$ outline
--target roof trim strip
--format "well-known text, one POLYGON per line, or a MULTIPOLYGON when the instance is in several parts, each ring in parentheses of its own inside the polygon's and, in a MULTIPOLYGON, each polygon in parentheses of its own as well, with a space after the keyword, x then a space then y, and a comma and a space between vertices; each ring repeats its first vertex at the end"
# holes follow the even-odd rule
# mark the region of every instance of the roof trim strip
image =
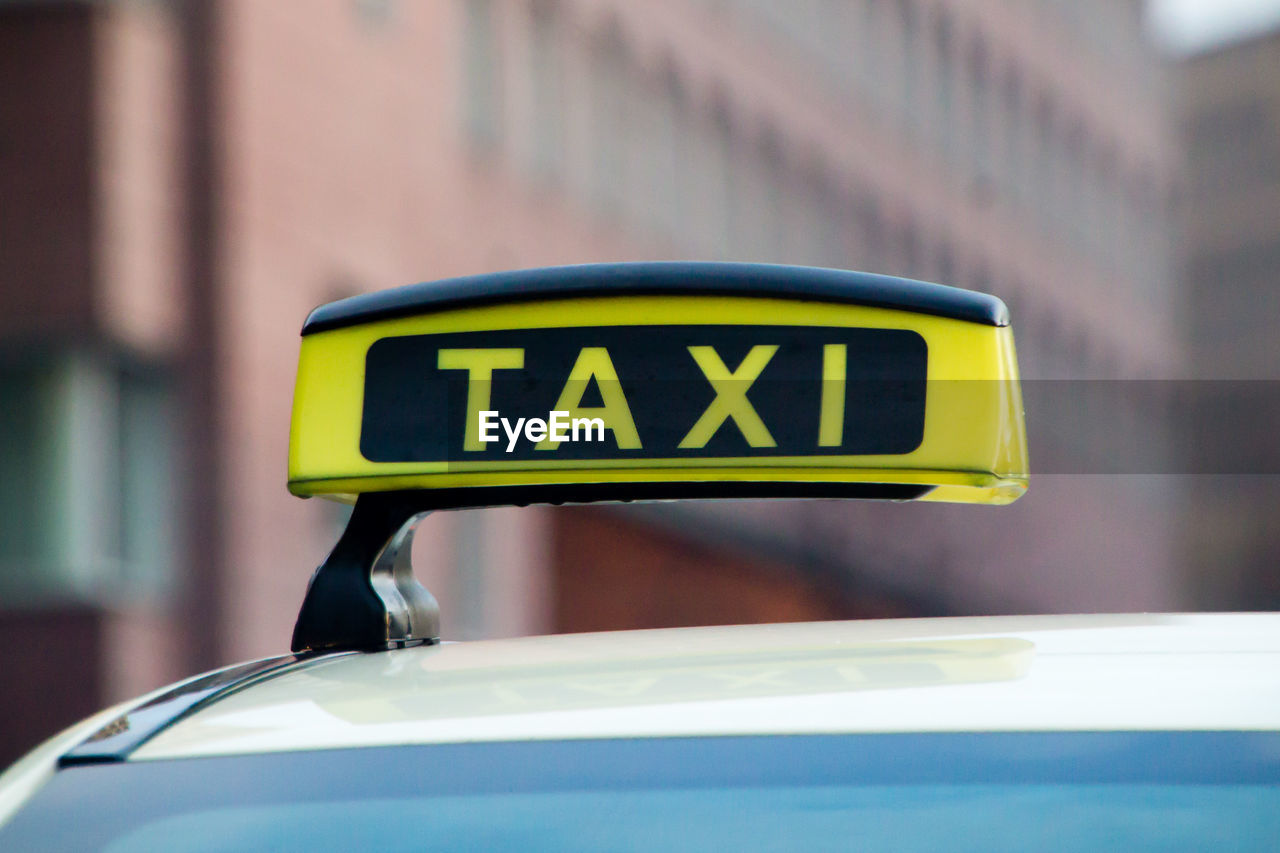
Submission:
POLYGON ((284 655, 262 659, 217 670, 183 682, 112 720, 84 741, 61 756, 58 762, 58 767, 122 762, 135 750, 160 732, 187 716, 230 693, 285 672, 338 656, 334 654, 309 654, 284 655))
POLYGON ((310 312, 301 332, 305 335, 371 322, 467 306, 583 296, 696 295, 775 297, 842 303, 919 313, 998 327, 1010 325, 1007 307, 998 297, 933 283, 869 273, 811 267, 762 264, 695 262, 648 262, 642 263, 589 264, 509 271, 426 282, 356 296, 323 305, 310 312))

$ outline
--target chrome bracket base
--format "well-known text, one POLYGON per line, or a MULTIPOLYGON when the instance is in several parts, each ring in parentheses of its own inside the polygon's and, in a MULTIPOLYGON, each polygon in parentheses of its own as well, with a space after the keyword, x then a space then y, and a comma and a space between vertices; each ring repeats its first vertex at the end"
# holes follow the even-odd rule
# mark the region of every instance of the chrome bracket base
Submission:
POLYGON ((411 555, 414 528, 428 510, 405 501, 395 494, 370 493, 359 496, 347 526, 332 552, 312 576, 293 632, 292 651, 373 650, 436 642, 439 638, 439 610, 435 597, 412 576, 411 555))

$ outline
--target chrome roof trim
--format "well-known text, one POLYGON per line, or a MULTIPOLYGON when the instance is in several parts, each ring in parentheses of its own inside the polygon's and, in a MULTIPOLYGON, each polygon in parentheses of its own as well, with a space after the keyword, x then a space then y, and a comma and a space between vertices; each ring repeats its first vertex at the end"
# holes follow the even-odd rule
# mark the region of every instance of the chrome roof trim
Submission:
POLYGON ((227 695, 285 672, 298 670, 322 661, 338 657, 345 653, 307 653, 284 655, 261 659, 216 670, 179 683, 149 701, 132 708, 109 722, 82 742, 65 753, 58 759, 58 767, 121 762, 140 746, 165 729, 187 716, 227 695))

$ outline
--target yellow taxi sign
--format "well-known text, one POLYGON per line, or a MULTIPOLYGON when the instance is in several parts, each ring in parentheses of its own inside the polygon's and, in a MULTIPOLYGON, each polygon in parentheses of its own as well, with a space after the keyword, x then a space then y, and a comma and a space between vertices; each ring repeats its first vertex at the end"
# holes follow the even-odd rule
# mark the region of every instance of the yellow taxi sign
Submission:
POLYGON ((431 491, 438 505, 475 506, 494 504, 694 497, 866 497, 1008 503, 1026 491, 1026 443, 1013 342, 1004 305, 993 297, 936 285, 846 271, 745 264, 658 263, 584 266, 520 271, 424 284, 349 299, 317 309, 304 326, 290 445, 289 489, 303 496, 415 490, 431 491))

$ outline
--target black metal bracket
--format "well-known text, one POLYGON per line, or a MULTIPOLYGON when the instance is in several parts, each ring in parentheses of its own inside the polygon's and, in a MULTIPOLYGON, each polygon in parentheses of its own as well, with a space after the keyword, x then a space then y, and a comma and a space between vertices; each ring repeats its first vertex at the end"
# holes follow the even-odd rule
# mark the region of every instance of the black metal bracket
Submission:
POLYGON ((439 638, 439 609, 435 598, 413 577, 410 556, 414 526, 424 515, 436 510, 528 505, 687 499, 770 498, 853 498, 904 501, 917 499, 932 490, 930 486, 869 483, 694 483, 602 483, 433 489, 365 493, 358 497, 346 529, 330 554, 312 577, 293 632, 292 651, 379 650, 413 644, 437 642, 439 638))
POLYGON ((412 576, 411 549, 415 524, 431 509, 395 493, 372 493, 359 496, 345 530, 330 554, 312 576, 292 635, 293 652, 328 650, 375 650, 439 640, 439 608, 434 596, 412 576))

